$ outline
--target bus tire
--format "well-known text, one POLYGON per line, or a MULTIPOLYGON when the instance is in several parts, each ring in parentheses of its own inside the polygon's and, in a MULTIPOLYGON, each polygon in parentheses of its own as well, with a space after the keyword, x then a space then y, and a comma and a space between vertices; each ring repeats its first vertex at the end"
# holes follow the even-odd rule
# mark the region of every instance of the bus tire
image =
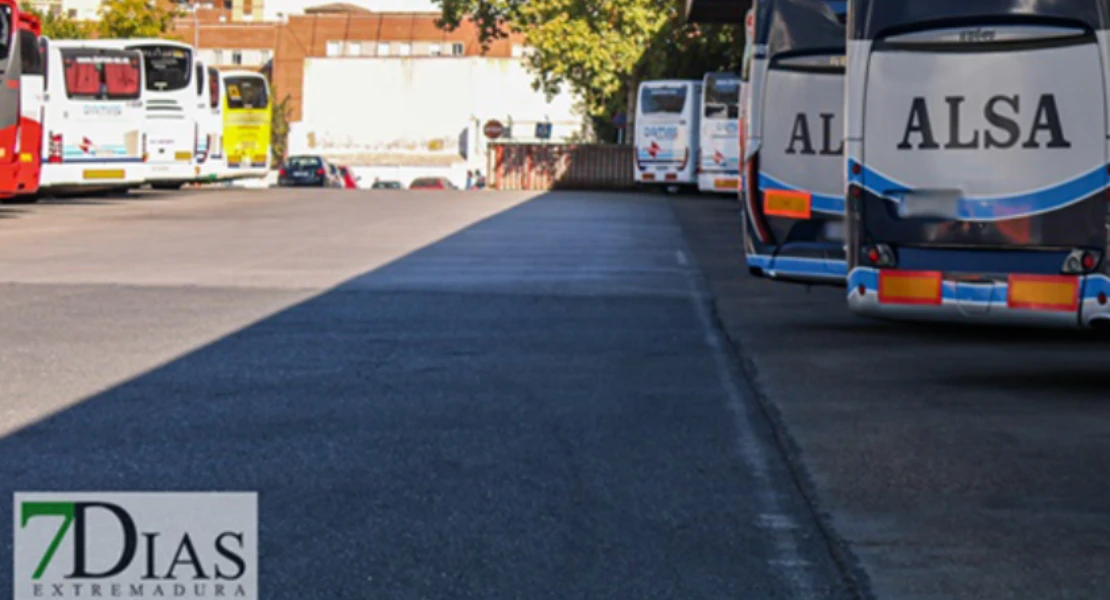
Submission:
POLYGON ((183 182, 173 182, 171 183, 157 183, 151 184, 151 187, 156 190, 164 190, 169 191, 182 189, 183 182))
POLYGON ((17 196, 0 200, 0 203, 11 205, 20 205, 33 204, 39 202, 39 197, 37 193, 32 195, 27 195, 17 196))

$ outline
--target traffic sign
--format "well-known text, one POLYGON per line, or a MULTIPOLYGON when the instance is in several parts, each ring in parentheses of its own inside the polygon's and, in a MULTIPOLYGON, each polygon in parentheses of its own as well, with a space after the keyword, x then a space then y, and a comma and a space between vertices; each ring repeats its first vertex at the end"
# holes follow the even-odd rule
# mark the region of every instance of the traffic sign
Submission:
POLYGON ((627 118, 624 112, 614 115, 613 122, 614 125, 619 128, 623 128, 627 123, 627 118))
POLYGON ((535 128, 535 138, 540 139, 546 140, 551 138, 552 130, 552 123, 536 123, 535 128))
POLYGON ((491 119, 484 124, 483 132, 485 136, 490 139, 496 139, 502 136, 505 130, 504 126, 499 120, 491 119))

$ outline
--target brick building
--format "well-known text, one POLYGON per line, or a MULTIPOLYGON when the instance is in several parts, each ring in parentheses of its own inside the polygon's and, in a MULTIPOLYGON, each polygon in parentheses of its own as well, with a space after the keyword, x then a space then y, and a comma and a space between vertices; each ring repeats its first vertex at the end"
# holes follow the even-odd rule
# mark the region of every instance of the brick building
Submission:
MULTIPOLYGON (((292 121, 300 121, 303 96, 304 63, 307 58, 378 57, 406 57, 433 60, 445 60, 455 57, 485 56, 503 58, 521 56, 523 52, 522 35, 495 41, 484 54, 478 38, 478 28, 471 23, 464 23, 454 31, 448 32, 435 25, 439 15, 432 13, 374 13, 356 5, 336 3, 306 9, 305 14, 289 16, 278 22, 245 22, 235 18, 253 10, 248 0, 236 0, 231 7, 198 8, 195 13, 175 21, 175 35, 188 43, 199 42, 199 56, 210 64, 223 68, 270 69, 276 99, 291 97, 292 121)), ((351 82, 370 90, 373 82, 351 82)))

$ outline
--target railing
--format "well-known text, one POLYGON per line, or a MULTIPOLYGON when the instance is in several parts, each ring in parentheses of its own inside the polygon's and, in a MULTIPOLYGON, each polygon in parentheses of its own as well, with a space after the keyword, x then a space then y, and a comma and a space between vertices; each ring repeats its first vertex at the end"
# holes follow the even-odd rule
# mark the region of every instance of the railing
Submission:
POLYGON ((632 146, 576 144, 504 144, 490 144, 488 172, 492 174, 491 188, 502 190, 596 189, 628 189, 634 187, 633 165, 633 150, 632 146))

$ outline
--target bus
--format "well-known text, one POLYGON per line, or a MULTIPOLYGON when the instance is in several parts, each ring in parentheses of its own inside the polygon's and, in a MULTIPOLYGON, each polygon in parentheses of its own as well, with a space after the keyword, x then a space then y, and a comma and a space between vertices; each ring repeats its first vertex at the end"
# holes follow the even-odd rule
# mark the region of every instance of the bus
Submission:
POLYGON ((268 174, 271 157, 271 146, 272 100, 267 79, 259 73, 247 71, 229 71, 223 73, 224 104, 223 109, 224 127, 223 131, 228 172, 232 178, 261 178, 268 174))
POLYGON ((701 82, 689 80, 658 80, 642 82, 640 86, 635 119, 635 182, 645 184, 663 184, 668 191, 673 191, 680 186, 692 186, 697 184, 696 156, 698 149, 699 120, 701 100, 701 82))
POLYGON ((149 38, 145 39, 105 40, 111 47, 140 51, 143 56, 144 74, 143 106, 145 122, 144 126, 143 147, 148 169, 147 183, 157 189, 176 189, 197 179, 200 171, 194 159, 199 135, 196 120, 196 93, 194 87, 194 49, 185 43, 149 38))
POLYGON ((18 105, 19 123, 15 147, 16 163, 14 195, 6 200, 12 203, 24 203, 35 202, 38 198, 42 159, 41 147, 42 113, 44 93, 43 61, 40 46, 41 27, 37 18, 30 14, 20 12, 16 19, 16 32, 19 66, 18 105))
POLYGON ((45 59, 45 98, 40 145, 45 148, 40 184, 44 190, 57 191, 96 188, 106 189, 139 187, 147 177, 141 145, 144 123, 142 103, 142 57, 140 53, 111 47, 96 41, 57 41, 43 39, 42 46, 45 59))
POLYGON ((738 121, 739 117, 740 77, 734 73, 707 73, 703 79, 703 89, 699 143, 698 187, 700 191, 735 193, 738 185, 739 167, 738 121))
POLYGON ((222 151, 223 132, 221 96, 220 94, 221 80, 219 72, 214 67, 208 67, 202 60, 196 60, 195 72, 197 145, 195 151, 196 163, 199 168, 197 181, 216 181, 226 174, 226 165, 222 151))
POLYGON ((847 116, 849 307, 859 314, 904 319, 1099 328, 1110 326, 1110 269, 1107 264, 1107 189, 1110 184, 1110 122, 1107 117, 1109 1, 1002 0, 851 0, 847 116))
POLYGON ((747 106, 745 110, 742 203, 746 259, 751 275, 796 283, 844 285, 846 271, 843 222, 845 185, 843 147, 844 68, 846 39, 844 3, 825 0, 759 0, 754 13, 754 40, 745 70, 748 79, 747 106))

